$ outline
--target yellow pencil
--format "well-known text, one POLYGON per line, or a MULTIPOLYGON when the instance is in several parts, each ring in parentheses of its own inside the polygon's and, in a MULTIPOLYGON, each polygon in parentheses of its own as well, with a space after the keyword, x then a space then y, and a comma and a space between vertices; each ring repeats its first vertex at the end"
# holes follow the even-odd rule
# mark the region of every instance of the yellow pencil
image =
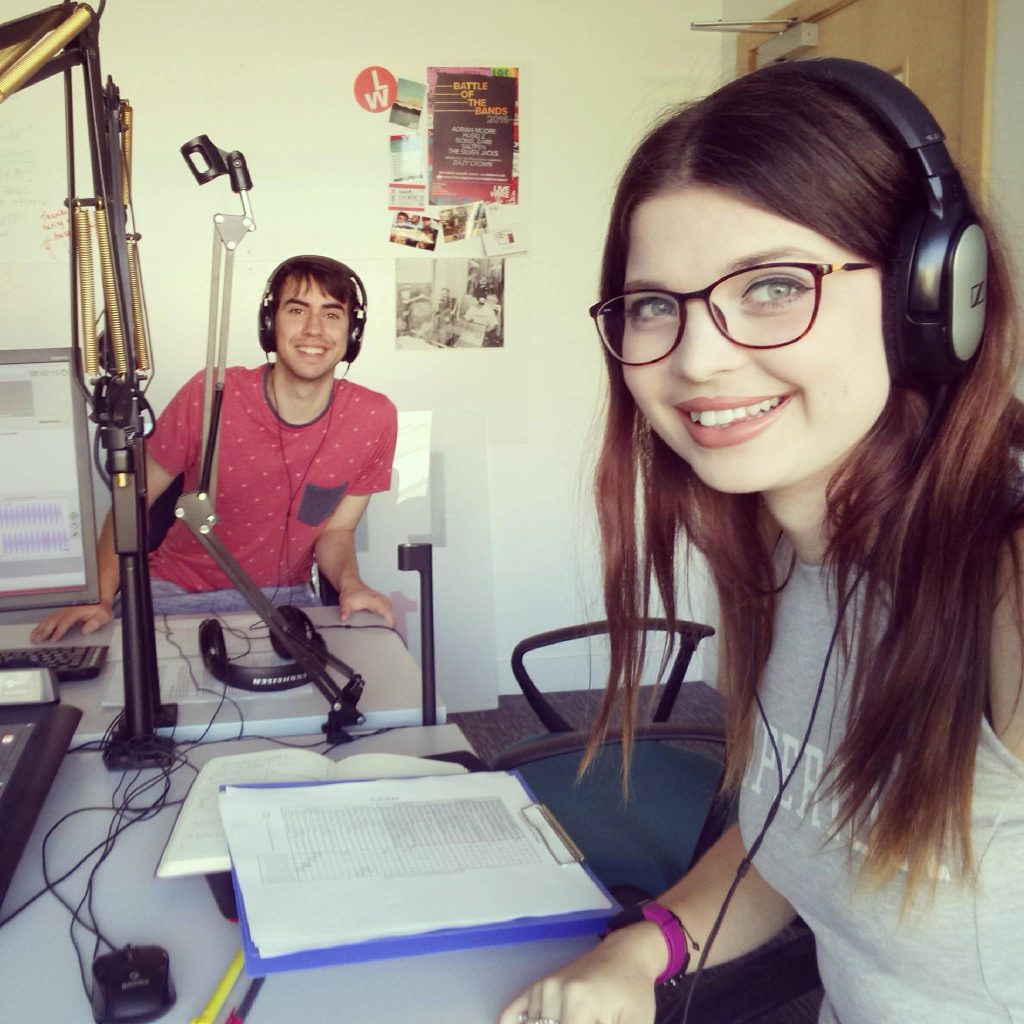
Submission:
POLYGON ((243 953, 240 948, 232 959, 227 969, 218 983, 200 1015, 192 1019, 191 1024, 212 1024, 228 997, 243 968, 243 953))

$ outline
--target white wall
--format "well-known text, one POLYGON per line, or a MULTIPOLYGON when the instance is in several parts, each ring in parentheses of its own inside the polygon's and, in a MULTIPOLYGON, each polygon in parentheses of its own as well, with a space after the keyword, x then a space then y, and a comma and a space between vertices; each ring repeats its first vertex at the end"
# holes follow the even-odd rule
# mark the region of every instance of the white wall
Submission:
MULTIPOLYGON (((588 487, 602 391, 598 347, 585 311, 595 296, 599 255, 614 178, 648 123, 665 105, 709 90, 722 78, 721 37, 689 32, 689 21, 721 17, 721 0, 640 0, 625 11, 620 3, 536 0, 464 8, 399 0, 377 8, 314 0, 178 0, 109 0, 100 35, 102 65, 135 109, 135 205, 158 373, 148 394, 157 410, 204 358, 213 213, 240 210, 224 179, 198 188, 177 152, 180 144, 204 132, 220 147, 244 151, 255 183, 251 198, 258 228, 239 248, 228 362, 258 363, 253 323, 261 288, 273 265, 294 252, 323 252, 351 263, 367 284, 371 306, 367 336, 351 378, 389 394, 402 412, 433 411, 431 495, 402 502, 399 488, 372 502, 361 565, 370 583, 407 595, 397 603, 416 651, 415 576, 396 572, 394 544, 410 535, 434 541, 438 684, 451 709, 493 706, 497 692, 515 689, 506 664, 515 641, 530 633, 601 614, 588 487), (386 242, 387 116, 364 113, 352 99, 356 72, 377 63, 401 77, 422 81, 426 65, 515 65, 521 68, 521 213, 529 229, 530 251, 508 261, 504 350, 395 353, 392 302, 395 259, 410 253, 386 242)), ((59 81, 54 80, 17 95, 0 107, 0 344, 12 348, 66 343, 66 242, 51 238, 65 193, 59 81)), ((6 0, 4 18, 31 12, 36 4, 6 0)))
POLYGON ((1004 231, 1018 267, 1024 266, 1024 142, 1019 128, 1020 97, 1024 92, 1024 67, 1020 58, 1021 48, 1024 43, 1024 5, 1012 0, 997 0, 996 12, 989 189, 990 210, 1004 231))
MULTIPOLYGON (((379 13, 324 1, 109 1, 100 36, 103 65, 136 109, 135 195, 158 372, 149 394, 157 409, 204 358, 212 213, 239 210, 223 179, 200 189, 177 154, 180 144, 204 131, 221 147, 244 150, 255 181, 252 198, 258 229, 241 246, 234 297, 230 361, 254 364, 259 357, 251 321, 268 270, 293 251, 322 251, 352 263, 367 282, 371 303, 370 328, 352 379, 387 392, 405 415, 432 410, 432 492, 420 499, 403 494, 413 477, 374 500, 360 555, 368 579, 396 595, 413 650, 418 651, 415 576, 396 572, 394 545, 408 537, 433 540, 439 686, 452 709, 493 706, 496 693, 515 690, 506 662, 514 642, 530 633, 601 614, 588 473, 597 442, 602 385, 597 347, 584 309, 593 300, 606 215, 616 174, 652 116, 666 104, 706 91, 733 73, 733 36, 689 31, 689 21, 765 16, 776 0, 639 0, 624 17, 621 3, 534 0, 462 10, 396 0, 379 13), (383 64, 400 77, 421 79, 426 65, 513 64, 521 66, 522 212, 530 231, 530 252, 508 260, 506 349, 492 352, 395 353, 391 299, 395 258, 409 255, 386 242, 383 185, 387 175, 383 115, 366 115, 351 99, 354 74, 369 64, 383 64)), ((58 81, 18 94, 0 108, 0 345, 10 348, 66 343, 65 242, 50 239, 65 194, 58 81)), ((1024 33, 1022 5, 998 0, 991 176, 993 206, 1018 251, 1024 243, 1023 144, 1013 124, 1024 75, 1017 59, 1024 33)), ((583 683, 585 656, 554 663, 551 685, 583 683)), ((24 0, 6 0, 5 19, 38 9, 24 0)))

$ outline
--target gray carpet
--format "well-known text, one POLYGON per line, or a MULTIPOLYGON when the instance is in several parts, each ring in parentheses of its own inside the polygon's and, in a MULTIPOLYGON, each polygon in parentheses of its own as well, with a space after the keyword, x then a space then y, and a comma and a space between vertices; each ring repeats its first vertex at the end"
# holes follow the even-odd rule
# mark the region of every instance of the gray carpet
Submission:
MULTIPOLYGON (((499 696, 499 708, 489 711, 448 714, 448 720, 458 725, 483 761, 488 763, 503 749, 526 738, 545 735, 545 729, 522 695, 499 696)), ((721 698, 713 689, 701 682, 688 682, 683 687, 671 717, 673 721, 684 721, 709 725, 722 724, 721 698)), ((812 1024, 816 1022, 822 995, 818 990, 794 999, 768 1014, 748 1020, 745 1024, 812 1024)), ((601 697, 599 690, 544 694, 560 714, 573 725, 584 729, 592 719, 601 697)), ((678 1024, 682 1019, 682 999, 659 1009, 658 1024, 678 1024)), ((715 1013, 698 1016, 693 1012, 687 1024, 705 1024, 715 1013)), ((770 975, 770 966, 766 984, 785 983, 784 974, 770 975)), ((705 994, 716 984, 716 971, 708 971, 705 994)), ((780 938, 780 946, 792 937, 787 931, 780 938)), ((777 969, 785 973, 784 963, 777 969)))

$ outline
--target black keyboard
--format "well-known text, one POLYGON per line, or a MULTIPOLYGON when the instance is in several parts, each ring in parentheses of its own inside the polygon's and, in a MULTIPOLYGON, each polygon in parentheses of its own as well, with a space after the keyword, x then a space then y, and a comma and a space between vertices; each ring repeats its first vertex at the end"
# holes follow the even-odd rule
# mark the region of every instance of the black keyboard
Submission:
POLYGON ((55 704, 0 707, 0 865, 0 904, 6 892, 81 716, 81 711, 68 705, 55 704))
POLYGON ((50 668, 59 681, 72 681, 93 678, 98 675, 107 657, 108 647, 104 645, 70 646, 34 647, 22 649, 0 649, 0 668, 31 667, 50 668))

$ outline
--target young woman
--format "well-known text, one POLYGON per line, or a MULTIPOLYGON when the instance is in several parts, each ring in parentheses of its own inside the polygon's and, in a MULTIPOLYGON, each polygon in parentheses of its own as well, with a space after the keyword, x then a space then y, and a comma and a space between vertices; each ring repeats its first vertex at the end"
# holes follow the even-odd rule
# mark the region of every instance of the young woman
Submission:
POLYGON ((728 707, 727 779, 739 794, 740 819, 682 881, 583 957, 533 985, 507 1005, 500 1024, 650 1024, 657 983, 681 971, 728 961, 760 945, 799 914, 814 931, 825 995, 820 1020, 845 1024, 1024 1022, 1024 697, 1022 693, 1022 414, 1015 394, 1020 347, 1009 277, 991 230, 976 223, 942 145, 907 141, 928 112, 903 87, 861 64, 818 61, 781 65, 743 77, 666 119, 641 144, 620 180, 605 249, 600 302, 592 311, 604 344, 611 389, 606 430, 596 481, 613 667, 595 745, 616 701, 632 714, 643 653, 629 625, 646 612, 652 589, 673 616, 679 538, 707 559, 719 596, 720 686, 728 707), (952 298, 942 285, 939 333, 907 322, 908 275, 912 319, 939 272, 954 275, 952 298), (926 212, 949 238, 913 241, 926 212))

